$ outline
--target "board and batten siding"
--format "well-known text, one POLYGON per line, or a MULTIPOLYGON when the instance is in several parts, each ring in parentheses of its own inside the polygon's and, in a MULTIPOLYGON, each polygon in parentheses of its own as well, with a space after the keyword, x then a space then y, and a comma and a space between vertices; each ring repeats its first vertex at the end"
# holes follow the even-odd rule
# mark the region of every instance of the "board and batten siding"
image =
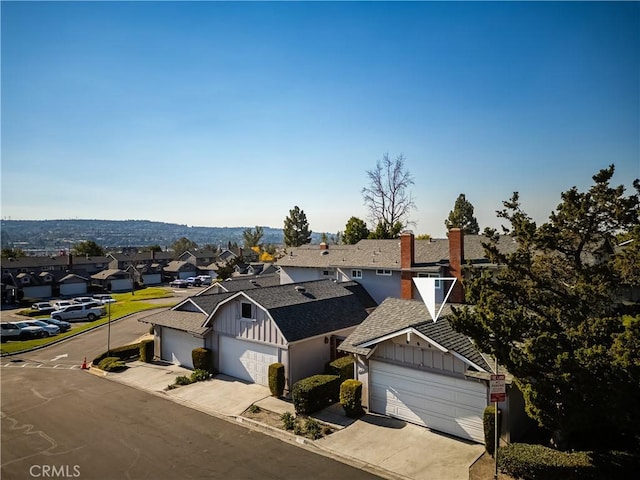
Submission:
POLYGON ((409 343, 406 343, 406 336, 403 335, 386 341, 378 345, 371 358, 387 361, 415 368, 463 376, 467 369, 467 365, 463 361, 449 353, 443 352, 432 346, 425 340, 415 335, 411 335, 409 343))
POLYGON ((214 329, 217 334, 227 335, 237 338, 266 343, 278 346, 285 346, 286 342, 269 316, 263 309, 243 298, 225 303, 216 314, 214 325, 214 329), (241 303, 252 303, 252 319, 247 319, 241 318, 241 303))

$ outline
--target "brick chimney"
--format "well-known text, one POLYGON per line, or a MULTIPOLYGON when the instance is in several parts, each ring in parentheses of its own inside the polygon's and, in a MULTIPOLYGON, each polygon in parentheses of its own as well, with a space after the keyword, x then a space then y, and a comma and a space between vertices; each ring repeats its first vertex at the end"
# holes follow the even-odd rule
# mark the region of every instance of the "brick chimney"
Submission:
POLYGON ((324 242, 322 242, 319 244, 320 250, 328 250, 329 248, 328 244, 324 242))
POLYGON ((401 299, 413 299, 413 290, 412 273, 410 270, 415 262, 415 252, 414 235, 410 232, 403 232, 400 236, 400 246, 401 282, 401 299))
POLYGON ((462 267, 464 263, 464 235, 462 230, 458 228, 453 228, 448 232, 449 246, 449 275, 458 278, 449 298, 449 302, 454 303, 464 303, 464 295, 462 267))
POLYGON ((67 267, 69 271, 72 271, 73 269, 73 256, 70 252, 68 255, 67 267))

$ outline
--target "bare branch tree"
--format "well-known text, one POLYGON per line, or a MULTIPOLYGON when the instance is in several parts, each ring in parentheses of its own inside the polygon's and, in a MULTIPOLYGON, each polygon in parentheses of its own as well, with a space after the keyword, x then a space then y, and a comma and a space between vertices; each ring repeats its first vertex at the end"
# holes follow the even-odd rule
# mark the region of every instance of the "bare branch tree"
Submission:
POLYGON ((412 223, 408 218, 410 211, 416 207, 410 192, 407 191, 408 187, 414 183, 413 178, 409 171, 405 169, 404 163, 405 157, 401 154, 393 161, 386 153, 381 160, 377 162, 375 169, 366 172, 370 182, 369 186, 362 189, 362 193, 365 205, 369 208, 369 215, 374 225, 380 225, 386 230, 390 230, 399 223, 403 228, 412 223))

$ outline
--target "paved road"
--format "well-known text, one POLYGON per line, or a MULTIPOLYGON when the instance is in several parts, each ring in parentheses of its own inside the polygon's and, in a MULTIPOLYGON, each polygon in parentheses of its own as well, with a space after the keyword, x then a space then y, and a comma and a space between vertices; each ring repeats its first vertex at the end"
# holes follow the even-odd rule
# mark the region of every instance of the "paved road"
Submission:
MULTIPOLYGON (((18 358, 24 362, 14 362, 7 366, 7 358, 2 359, 0 378, 2 391, 0 420, 2 428, 0 478, 7 479, 47 478, 45 473, 58 473, 48 477, 90 479, 172 479, 210 478, 233 479, 296 479, 303 478, 324 479, 347 478, 355 480, 376 478, 375 476, 235 424, 218 419, 124 385, 94 376, 77 368, 84 355, 88 357, 100 353, 106 344, 106 330, 102 328, 62 343, 18 358)), ((148 327, 132 317, 113 324, 111 333, 114 343, 127 343, 148 331, 148 327)))

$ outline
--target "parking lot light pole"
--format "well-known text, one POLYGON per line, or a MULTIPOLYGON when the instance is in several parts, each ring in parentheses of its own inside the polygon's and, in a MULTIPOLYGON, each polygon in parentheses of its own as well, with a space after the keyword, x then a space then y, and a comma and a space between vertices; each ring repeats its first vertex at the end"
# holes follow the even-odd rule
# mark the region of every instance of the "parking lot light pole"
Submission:
POLYGON ((110 331, 111 313, 110 308, 111 302, 108 302, 108 327, 107 346, 107 353, 109 357, 110 355, 110 331))

